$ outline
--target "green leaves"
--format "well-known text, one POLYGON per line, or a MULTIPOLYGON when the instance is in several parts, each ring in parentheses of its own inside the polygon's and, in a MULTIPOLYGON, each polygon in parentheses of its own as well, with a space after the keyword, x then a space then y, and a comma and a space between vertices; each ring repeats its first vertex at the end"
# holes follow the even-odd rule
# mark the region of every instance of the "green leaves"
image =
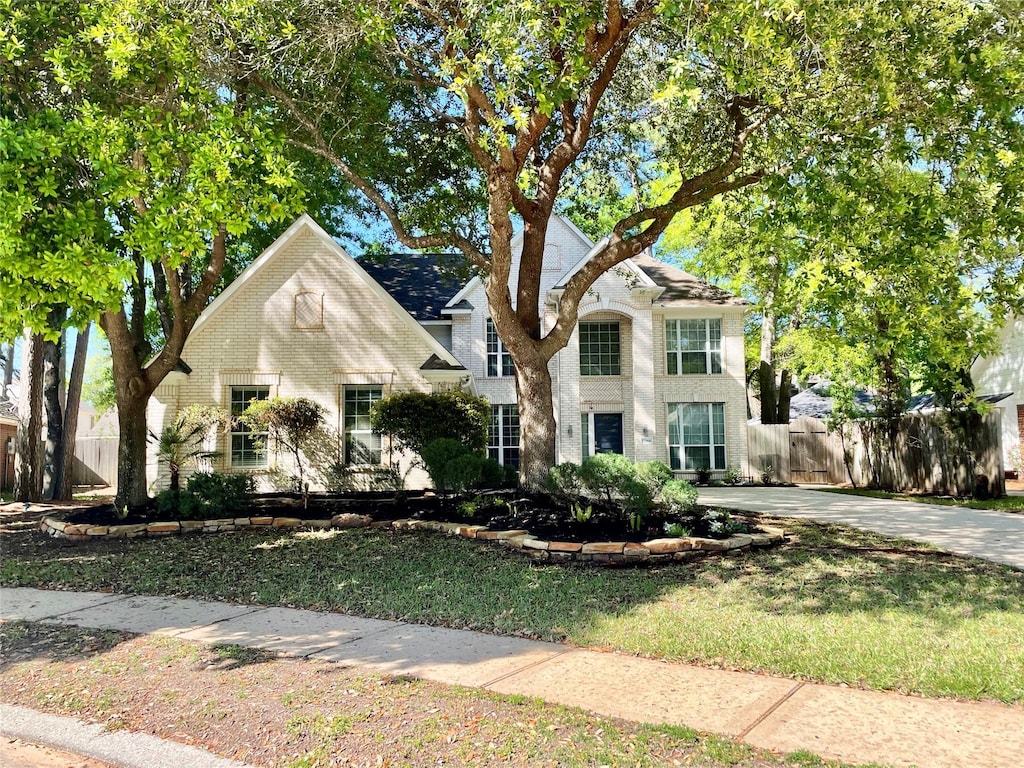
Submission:
POLYGON ((188 11, 188 6, 144 0, 105 0, 82 5, 68 0, 30 5, 3 3, 13 11, 0 27, 0 40, 16 55, 4 62, 2 92, 6 99, 0 113, 0 284, 7 288, 0 297, 0 337, 11 337, 25 326, 41 328, 50 302, 73 306, 79 321, 120 305, 127 285, 137 279, 136 259, 175 268, 189 263, 198 275, 209 256, 213 234, 223 225, 231 237, 240 237, 262 223, 282 220, 300 208, 303 194, 294 162, 288 159, 275 119, 263 106, 245 98, 230 59, 217 49, 222 34, 188 11))

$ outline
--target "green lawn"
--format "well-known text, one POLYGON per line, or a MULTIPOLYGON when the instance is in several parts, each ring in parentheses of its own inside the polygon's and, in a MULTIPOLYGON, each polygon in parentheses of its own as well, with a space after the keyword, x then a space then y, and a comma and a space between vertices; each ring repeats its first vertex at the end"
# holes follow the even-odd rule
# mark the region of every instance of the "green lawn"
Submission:
POLYGON ((783 525, 798 536, 798 542, 744 556, 661 567, 622 569, 538 565, 500 549, 430 533, 357 530, 308 533, 260 532, 94 543, 62 548, 36 532, 5 536, 0 584, 123 591, 311 608, 556 640, 663 658, 937 696, 1024 701, 1024 572, 983 561, 946 555, 914 544, 841 528, 787 519, 783 525))
POLYGON ((889 499, 947 506, 956 506, 976 509, 1024 512, 1024 497, 1018 496, 1006 496, 998 499, 978 500, 971 498, 940 497, 916 494, 903 494, 870 489, 834 488, 814 488, 826 492, 875 498, 889 499))

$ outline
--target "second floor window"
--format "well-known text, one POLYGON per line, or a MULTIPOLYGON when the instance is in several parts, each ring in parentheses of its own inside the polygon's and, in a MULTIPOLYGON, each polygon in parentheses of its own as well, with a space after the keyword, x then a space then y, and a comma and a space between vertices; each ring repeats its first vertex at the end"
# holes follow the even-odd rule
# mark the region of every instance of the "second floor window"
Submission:
POLYGON ((695 320, 666 320, 666 342, 667 364, 666 370, 669 375, 700 374, 722 374, 721 353, 722 332, 720 319, 697 319, 695 320))
POLYGON ((621 356, 620 327, 618 321, 604 321, 600 322, 581 322, 579 326, 580 374, 584 376, 606 376, 621 375, 621 356))
POLYGON ((492 319, 488 318, 486 322, 486 377, 514 376, 514 367, 511 354, 505 350, 496 330, 492 319))

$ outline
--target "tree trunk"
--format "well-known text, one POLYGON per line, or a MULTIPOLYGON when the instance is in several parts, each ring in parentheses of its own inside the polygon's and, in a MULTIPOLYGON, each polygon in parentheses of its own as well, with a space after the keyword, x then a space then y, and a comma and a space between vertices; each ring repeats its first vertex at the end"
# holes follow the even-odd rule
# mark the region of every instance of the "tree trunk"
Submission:
POLYGON ((5 348, 3 363, 4 367, 3 389, 0 392, 0 399, 5 399, 9 397, 8 389, 13 384, 13 379, 15 356, 15 344, 12 340, 5 348))
POLYGON ((43 345, 43 395, 46 418, 46 424, 42 487, 43 498, 49 500, 56 498, 56 480, 59 473, 58 466, 64 454, 63 439, 64 419, 61 392, 64 386, 61 361, 64 353, 65 336, 63 326, 66 310, 51 310, 48 320, 51 329, 61 329, 57 341, 44 340, 43 345))
POLYGON ((761 359, 758 371, 758 377, 760 390, 761 420, 763 424, 778 424, 776 377, 774 367, 771 362, 761 359))
POLYGON ((41 336, 27 331, 23 344, 23 357, 21 371, 21 390, 18 410, 17 461, 15 471, 15 500, 23 502, 38 501, 41 497, 40 444, 42 413, 42 370, 43 344, 41 336))
POLYGON ((54 499, 71 500, 73 493, 73 476, 77 427, 89 338, 91 327, 91 323, 78 333, 67 392, 67 403, 64 413, 63 444, 63 454, 57 466, 58 470, 55 482, 54 499))
POLYGON ((145 506, 148 502, 146 470, 147 424, 146 412, 149 396, 148 392, 143 395, 122 397, 119 391, 117 402, 119 430, 117 488, 115 502, 117 510, 131 509, 145 506))
POLYGON ((545 489, 549 470, 555 464, 557 428, 553 412, 552 381, 546 360, 523 363, 516 361, 516 376, 520 424, 520 464, 519 473, 521 485, 528 490, 540 490, 545 489))
POLYGON ((790 420, 791 382, 791 372, 783 367, 780 378, 776 414, 778 424, 788 424, 790 420))

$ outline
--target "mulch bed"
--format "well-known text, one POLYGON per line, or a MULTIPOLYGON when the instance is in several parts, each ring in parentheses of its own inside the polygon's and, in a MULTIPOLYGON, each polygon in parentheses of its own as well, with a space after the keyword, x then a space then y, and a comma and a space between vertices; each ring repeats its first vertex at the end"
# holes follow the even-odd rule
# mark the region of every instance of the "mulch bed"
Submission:
MULTIPOLYGON (((709 508, 699 506, 684 518, 658 513, 647 515, 639 529, 633 529, 619 509, 598 500, 588 502, 591 518, 583 523, 574 519, 568 504, 546 494, 503 491, 486 492, 478 495, 437 495, 431 492, 413 491, 409 492, 353 492, 341 494, 310 494, 305 505, 300 494, 277 493, 253 495, 240 509, 207 511, 188 519, 217 519, 235 515, 302 518, 310 520, 327 519, 339 514, 369 515, 376 521, 407 519, 431 520, 486 526, 492 530, 524 529, 540 539, 575 542, 600 541, 640 542, 666 535, 666 527, 673 523, 681 523, 691 535, 712 538, 726 538, 728 533, 713 530, 703 515, 709 508)), ((135 510, 126 517, 118 517, 113 504, 102 504, 73 512, 63 518, 69 523, 101 526, 133 524, 177 520, 176 516, 160 513, 154 506, 135 510)))

